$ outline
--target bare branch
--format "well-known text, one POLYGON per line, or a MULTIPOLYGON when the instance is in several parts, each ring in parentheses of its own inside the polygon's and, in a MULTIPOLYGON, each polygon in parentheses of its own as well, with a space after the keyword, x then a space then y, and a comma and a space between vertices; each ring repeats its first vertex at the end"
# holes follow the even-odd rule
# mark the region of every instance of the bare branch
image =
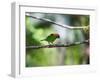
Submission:
POLYGON ((80 29, 90 27, 88 26, 80 26, 74 27, 76 26, 70 26, 62 24, 60 24, 49 19, 42 18, 34 16, 29 15, 31 14, 26 14, 26 16, 39 20, 40 20, 52 23, 53 24, 57 25, 64 28, 73 29, 80 29))
POLYGON ((82 42, 77 42, 70 44, 59 44, 47 45, 34 46, 26 46, 26 49, 35 49, 46 48, 50 48, 63 47, 68 47, 77 45, 85 43, 88 43, 89 41, 90 40, 86 40, 82 42))

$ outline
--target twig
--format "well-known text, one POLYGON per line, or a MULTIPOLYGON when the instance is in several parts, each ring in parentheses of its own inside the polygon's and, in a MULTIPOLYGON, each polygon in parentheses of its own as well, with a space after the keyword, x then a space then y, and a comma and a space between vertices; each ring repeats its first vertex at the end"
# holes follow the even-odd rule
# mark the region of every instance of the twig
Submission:
POLYGON ((77 42, 70 44, 59 44, 47 45, 34 46, 26 46, 26 49, 35 49, 46 48, 50 48, 63 47, 67 47, 74 46, 79 44, 88 43, 89 41, 90 40, 86 40, 82 42, 77 42))
POLYGON ((52 23, 53 24, 57 25, 64 28, 73 29, 78 29, 87 28, 89 26, 83 26, 85 27, 81 26, 76 27, 74 26, 70 26, 62 24, 60 24, 49 19, 42 18, 34 16, 29 15, 31 14, 26 14, 26 16, 39 20, 40 20, 52 23))

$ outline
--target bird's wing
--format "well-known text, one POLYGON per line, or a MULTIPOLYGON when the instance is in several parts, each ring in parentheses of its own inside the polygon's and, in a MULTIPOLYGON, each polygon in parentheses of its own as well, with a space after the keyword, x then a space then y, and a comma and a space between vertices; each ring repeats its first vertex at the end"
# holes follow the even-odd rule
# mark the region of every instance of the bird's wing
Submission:
POLYGON ((47 41, 52 42, 57 38, 54 36, 49 35, 46 39, 47 41))

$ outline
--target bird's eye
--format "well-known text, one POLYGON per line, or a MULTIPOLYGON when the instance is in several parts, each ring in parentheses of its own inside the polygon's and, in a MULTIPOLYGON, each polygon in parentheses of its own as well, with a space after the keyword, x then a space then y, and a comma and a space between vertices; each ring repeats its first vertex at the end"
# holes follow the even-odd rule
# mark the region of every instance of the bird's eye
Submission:
POLYGON ((59 38, 60 38, 59 34, 58 37, 59 38))

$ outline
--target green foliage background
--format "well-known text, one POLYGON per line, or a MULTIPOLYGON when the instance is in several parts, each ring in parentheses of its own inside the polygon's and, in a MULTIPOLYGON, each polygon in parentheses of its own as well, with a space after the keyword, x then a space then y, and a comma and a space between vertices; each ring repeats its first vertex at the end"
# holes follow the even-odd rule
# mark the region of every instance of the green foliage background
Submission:
MULTIPOLYGON (((25 55, 26 63, 26 67, 30 67, 45 66, 50 66, 67 65, 74 65, 83 64, 87 64, 87 57, 89 56, 85 55, 85 51, 84 51, 86 47, 86 44, 80 44, 82 45, 78 45, 65 48, 49 48, 33 49, 26 49, 26 57, 25 55)), ((44 41, 40 41, 45 38, 50 34, 53 33, 59 33, 60 35, 60 32, 56 30, 59 27, 56 25, 56 29, 54 27, 55 25, 48 22, 37 20, 27 16, 25 16, 26 30, 26 46, 37 45, 44 45, 48 44, 48 43, 44 41)), ((58 23, 61 21, 57 20, 58 17, 62 19, 64 19, 64 21, 66 24, 67 25, 74 26, 78 27, 76 26, 89 26, 89 16, 87 15, 76 15, 60 14, 55 14, 51 13, 53 14, 45 13, 28 13, 33 16, 37 16, 43 18, 49 19, 56 22, 58 21, 58 23)), ((61 38, 62 39, 55 42, 57 44, 68 43, 72 43, 73 41, 73 43, 77 41, 82 41, 86 39, 89 39, 89 30, 87 30, 87 31, 83 29, 79 30, 75 30, 71 31, 72 30, 68 30, 64 29, 66 30, 66 35, 64 32, 65 39, 61 38), (74 39, 67 38, 66 36, 72 37, 74 39), (69 34, 72 33, 73 33, 73 35, 69 34)))

